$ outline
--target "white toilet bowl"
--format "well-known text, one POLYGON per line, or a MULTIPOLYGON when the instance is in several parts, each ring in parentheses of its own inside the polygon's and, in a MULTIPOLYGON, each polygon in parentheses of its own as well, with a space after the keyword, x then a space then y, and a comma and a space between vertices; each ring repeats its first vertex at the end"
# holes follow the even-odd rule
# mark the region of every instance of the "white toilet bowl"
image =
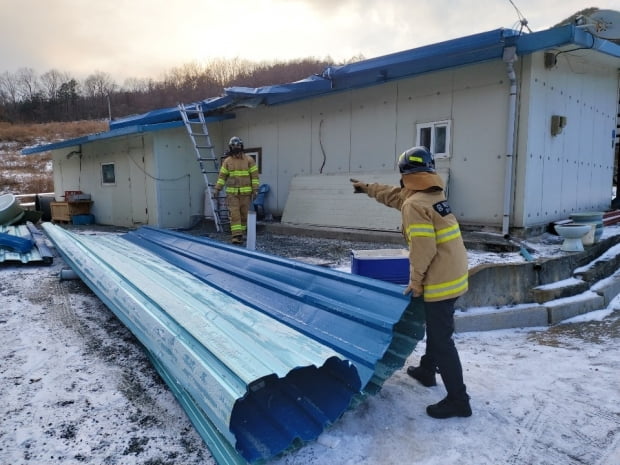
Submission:
POLYGON ((578 252, 584 250, 582 239, 592 229, 591 225, 583 224, 567 223, 569 224, 555 225, 555 230, 564 240, 560 250, 571 252, 578 252))

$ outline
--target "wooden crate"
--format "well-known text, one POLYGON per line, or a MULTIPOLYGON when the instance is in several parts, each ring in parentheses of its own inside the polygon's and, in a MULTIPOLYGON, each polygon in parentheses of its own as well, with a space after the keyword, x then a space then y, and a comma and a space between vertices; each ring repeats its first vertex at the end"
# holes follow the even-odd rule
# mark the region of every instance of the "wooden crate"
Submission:
POLYGON ((73 215, 90 214, 90 210, 92 201, 79 201, 75 202, 51 202, 50 204, 52 221, 60 221, 71 222, 73 215))

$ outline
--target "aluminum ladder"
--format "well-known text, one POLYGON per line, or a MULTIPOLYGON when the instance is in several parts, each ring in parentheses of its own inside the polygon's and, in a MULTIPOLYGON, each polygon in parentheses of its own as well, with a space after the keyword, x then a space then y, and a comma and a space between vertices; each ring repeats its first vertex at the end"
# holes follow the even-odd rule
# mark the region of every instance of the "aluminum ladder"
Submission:
POLYGON ((178 107, 187 131, 194 147, 197 160, 206 185, 207 195, 217 232, 230 231, 230 220, 229 211, 225 204, 225 197, 219 196, 214 200, 213 191, 218 177, 220 166, 214 151, 214 147, 211 141, 202 106, 198 104, 186 106, 181 102, 178 107))

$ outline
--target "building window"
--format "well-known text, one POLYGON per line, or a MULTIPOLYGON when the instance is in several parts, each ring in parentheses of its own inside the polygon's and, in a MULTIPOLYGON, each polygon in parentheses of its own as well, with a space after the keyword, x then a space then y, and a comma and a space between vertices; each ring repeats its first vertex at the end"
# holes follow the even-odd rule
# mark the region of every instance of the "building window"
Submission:
POLYGON ((421 123, 416 125, 416 145, 425 147, 430 150, 435 158, 446 158, 450 156, 450 145, 451 121, 446 120, 437 122, 421 123))
POLYGON ((253 158, 254 158, 255 161, 258 169, 258 173, 261 174, 262 172, 262 148, 247 148, 243 150, 245 154, 253 158))
POLYGON ((101 165, 102 185, 115 185, 115 163, 102 163, 101 165))

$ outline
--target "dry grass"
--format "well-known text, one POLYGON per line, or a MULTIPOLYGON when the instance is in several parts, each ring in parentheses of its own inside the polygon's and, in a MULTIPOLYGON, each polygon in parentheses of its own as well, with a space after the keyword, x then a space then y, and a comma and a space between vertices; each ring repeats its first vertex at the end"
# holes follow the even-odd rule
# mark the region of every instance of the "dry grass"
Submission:
POLYGON ((0 122, 0 142, 15 142, 19 144, 29 145, 41 140, 51 142, 59 140, 73 138, 104 131, 108 129, 108 123, 105 121, 82 121, 61 123, 59 122, 39 124, 13 124, 0 122))
POLYGON ((109 128, 106 121, 79 121, 77 122, 15 125, 8 123, 0 123, 0 193, 27 194, 50 192, 54 191, 53 184, 52 159, 50 152, 24 156, 19 152, 25 147, 53 142, 105 131, 109 128))

